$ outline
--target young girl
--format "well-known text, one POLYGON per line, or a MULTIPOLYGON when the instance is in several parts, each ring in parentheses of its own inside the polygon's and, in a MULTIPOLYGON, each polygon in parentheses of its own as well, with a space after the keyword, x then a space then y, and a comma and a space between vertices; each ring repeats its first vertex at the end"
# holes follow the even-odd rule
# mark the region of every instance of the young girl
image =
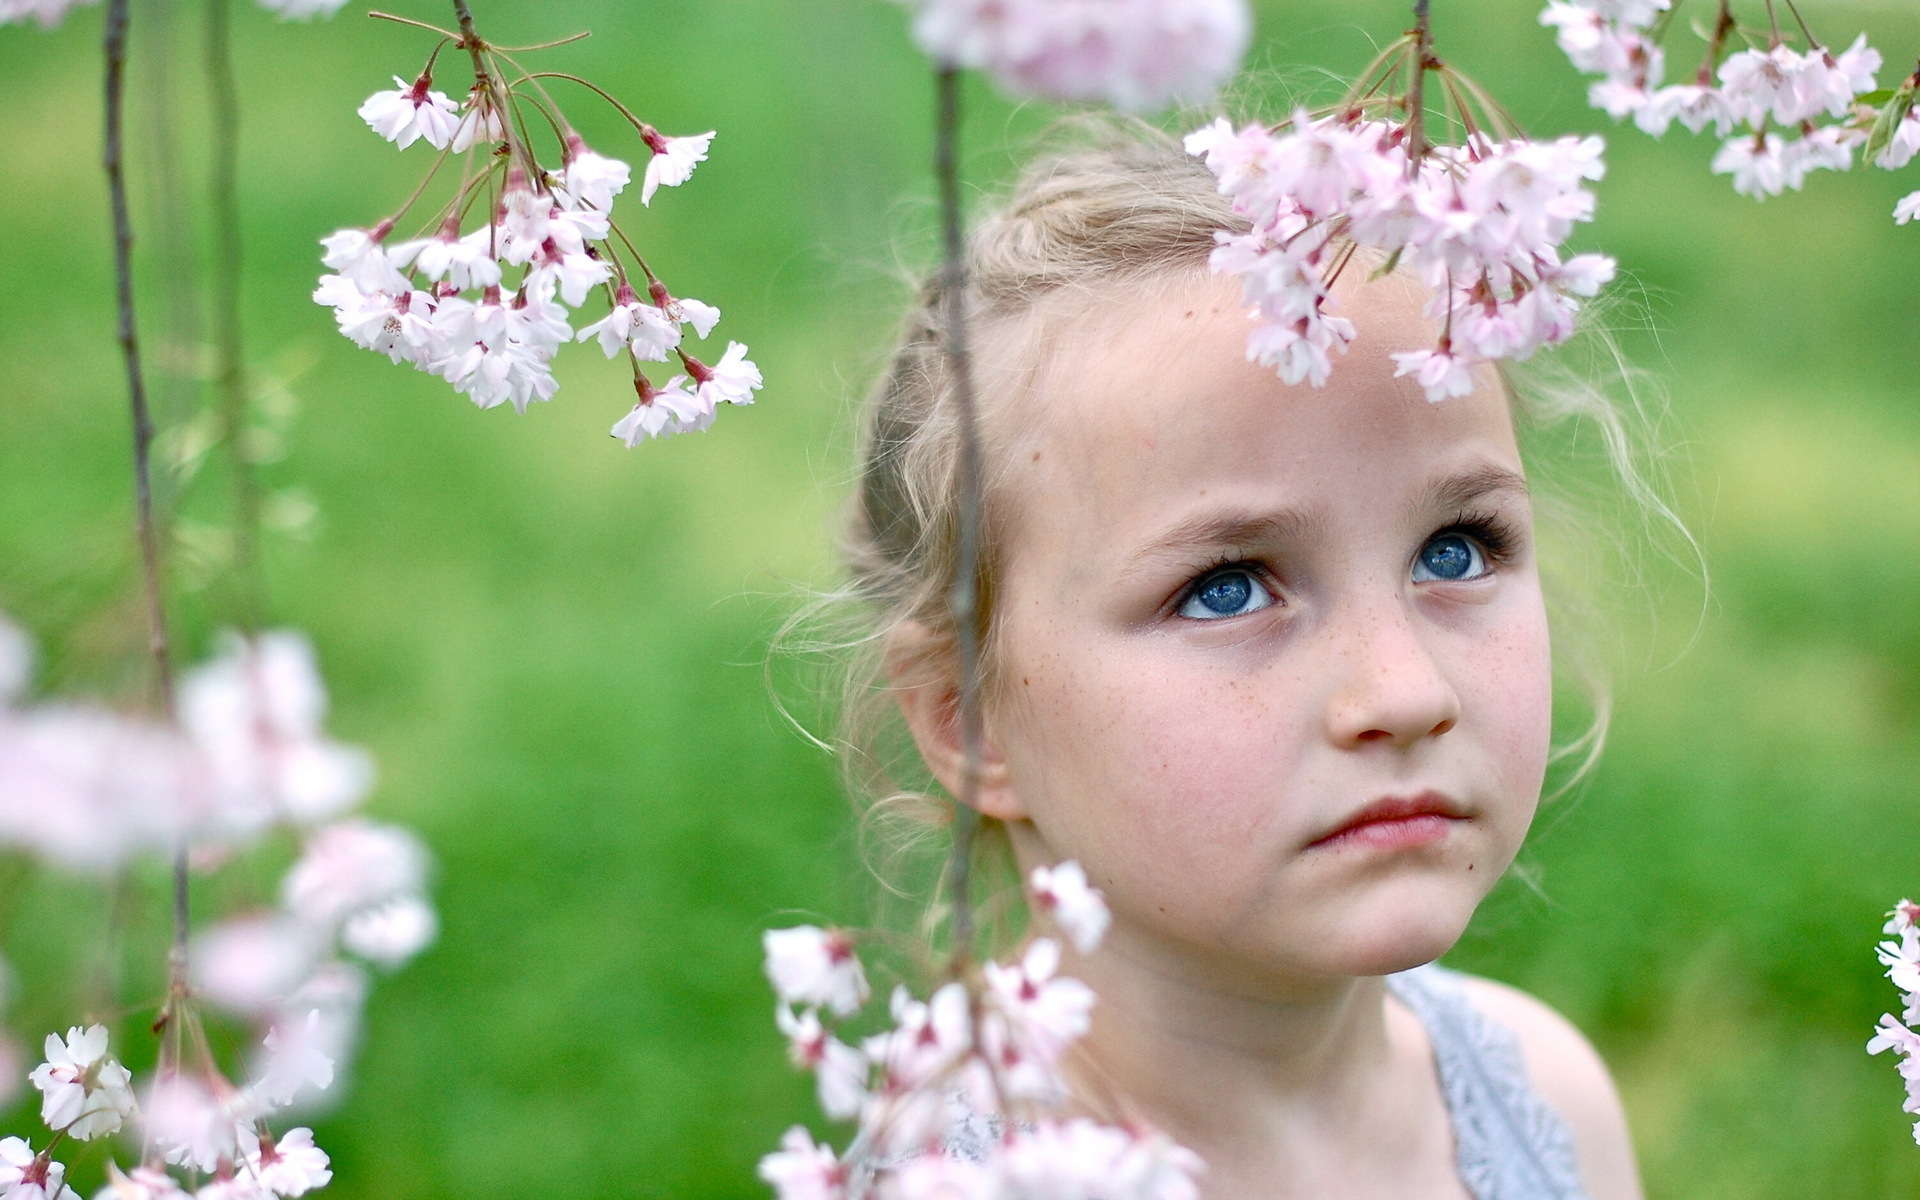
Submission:
MULTIPOLYGON (((1641 1195, 1624 1118, 1607 1070, 1579 1032, 1539 1001, 1503 985, 1426 966, 1451 948, 1524 841, 1550 756, 1551 651, 1515 397, 1491 370, 1467 396, 1430 404, 1389 356, 1434 343, 1417 281, 1351 268, 1334 293, 1359 335, 1325 387, 1290 386, 1244 356, 1249 323, 1236 283, 1207 270, 1216 228, 1243 228, 1205 170, 1169 140, 1140 132, 1039 163, 971 241, 969 307, 986 474, 986 753, 977 806, 1022 869, 1076 859, 1112 907, 1112 927, 1098 950, 1065 966, 1099 995, 1081 1073, 1204 1158, 1209 1199, 1628 1200, 1641 1195)), ((944 600, 954 558, 956 438, 930 288, 874 397, 847 552, 857 589, 879 614, 885 685, 933 778, 956 795, 961 769, 952 632, 944 600)), ((884 756, 858 736, 849 747, 871 765, 884 756)))

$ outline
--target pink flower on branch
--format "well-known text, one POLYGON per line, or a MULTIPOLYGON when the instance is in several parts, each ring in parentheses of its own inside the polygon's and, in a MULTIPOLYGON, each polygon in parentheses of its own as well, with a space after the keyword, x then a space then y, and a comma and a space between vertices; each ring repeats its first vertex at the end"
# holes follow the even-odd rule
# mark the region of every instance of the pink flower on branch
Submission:
POLYGON ((1063 101, 1103 101, 1127 111, 1150 111, 1181 101, 1199 101, 1211 95, 1235 73, 1251 37, 1251 17, 1244 0, 906 0, 916 10, 912 33, 922 49, 942 66, 982 69, 1009 91, 1063 101))
MULTIPOLYGON (((613 213, 615 202, 632 181, 633 167, 586 145, 534 76, 483 44, 471 53, 475 76, 463 107, 431 87, 431 69, 365 101, 360 114, 376 132, 404 147, 421 138, 445 152, 401 211, 367 230, 343 230, 323 240, 328 268, 312 298, 333 311, 339 331, 356 344, 440 377, 483 409, 511 403, 517 412, 554 397, 559 387, 551 362, 567 342, 597 341, 609 358, 625 353, 637 361, 665 361, 681 349, 685 325, 704 339, 718 320, 718 310, 694 300, 673 300, 613 213), (425 197, 449 155, 467 156, 457 190, 412 238, 387 246, 387 234, 425 197), (612 302, 604 318, 575 322, 575 311, 603 294, 612 302)), ((687 375, 658 387, 635 371, 639 403, 610 430, 629 447, 659 436, 708 429, 721 404, 745 404, 762 384, 756 367, 731 347, 712 369, 683 353, 687 375)), ((661 187, 681 187, 709 154, 714 132, 669 138, 586 80, 576 80, 608 101, 630 122, 649 154, 639 198, 648 205, 661 187)))
POLYGON ((361 105, 358 114, 375 132, 405 150, 417 140, 423 139, 436 149, 448 147, 458 125, 458 105, 441 92, 430 90, 431 76, 424 74, 410 84, 400 77, 394 77, 396 90, 375 93, 361 105))
POLYGON ((108 1054, 108 1030, 97 1023, 83 1030, 75 1026, 64 1039, 50 1033, 45 1042, 46 1061, 31 1073, 31 1083, 42 1092, 42 1120, 49 1128, 83 1141, 118 1131, 134 1106, 130 1072, 108 1054))

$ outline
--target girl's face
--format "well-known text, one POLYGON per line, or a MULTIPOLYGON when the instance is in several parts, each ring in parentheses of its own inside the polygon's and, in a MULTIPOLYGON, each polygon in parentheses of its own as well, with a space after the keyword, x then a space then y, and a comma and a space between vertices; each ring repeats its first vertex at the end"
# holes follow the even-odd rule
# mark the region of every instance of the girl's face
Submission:
POLYGON ((998 689, 988 715, 994 762, 982 806, 1010 821, 1023 864, 1073 857, 1106 892, 1116 920, 1107 945, 1122 955, 1207 970, 1257 992, 1322 977, 1383 974, 1433 959, 1450 947, 1522 843, 1542 784, 1550 732, 1550 656, 1526 484, 1506 401, 1490 375, 1472 395, 1431 405, 1410 381, 1394 378, 1391 353, 1433 344, 1416 289, 1395 279, 1342 291, 1359 337, 1323 389, 1287 385, 1244 355, 1249 324, 1233 283, 1207 277, 1140 288, 1127 302, 1061 322, 1033 393, 1046 401, 1013 442, 997 612, 998 689))

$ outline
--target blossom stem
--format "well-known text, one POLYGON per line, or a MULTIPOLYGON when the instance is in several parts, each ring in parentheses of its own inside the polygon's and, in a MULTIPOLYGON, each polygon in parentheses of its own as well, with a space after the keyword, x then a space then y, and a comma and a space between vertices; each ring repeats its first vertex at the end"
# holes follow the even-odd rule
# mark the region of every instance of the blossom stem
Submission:
POLYGON ((240 289, 243 263, 237 176, 240 115, 230 36, 232 0, 207 0, 204 51, 212 121, 209 189, 214 249, 212 296, 214 311, 215 384, 218 394, 221 431, 230 464, 233 511, 233 580, 239 626, 248 633, 256 632, 262 617, 264 588, 259 566, 260 492, 247 438, 247 398, 240 289))
POLYGON ((1707 52, 1695 80, 1697 86, 1706 87, 1712 86, 1714 73, 1729 36, 1737 26, 1730 9, 1729 0, 1720 0, 1715 24, 1710 38, 1707 52))
POLYGON ((1424 122, 1425 114, 1424 82, 1431 55, 1431 36, 1429 0, 1415 0, 1414 9, 1415 22, 1411 77, 1407 96, 1408 120, 1407 152, 1412 169, 1416 170, 1426 151, 1424 122))
MULTIPOLYGON (((162 590, 151 481, 151 449, 154 433, 139 352, 132 275, 132 234, 124 170, 124 89, 131 0, 107 0, 103 37, 104 75, 104 132, 103 165, 107 178, 112 212, 118 316, 117 332, 127 375, 133 442, 137 539, 139 543, 149 640, 160 707, 169 726, 178 725, 167 618, 162 590)), ((173 866, 174 943, 169 958, 169 1007, 175 992, 185 988, 187 964, 188 862, 185 841, 175 851, 173 866)))
POLYGON ((584 30, 578 33, 554 40, 534 45, 508 48, 496 47, 497 51, 504 55, 537 51, 549 49, 573 43, 588 38, 592 35, 590 30, 584 30))
POLYGON ((652 128, 625 105, 603 89, 583 78, 569 73, 549 71, 537 72, 523 72, 524 78, 530 81, 546 78, 564 79, 578 84, 591 90, 613 106, 644 136, 652 128))
POLYGON ((1807 41, 1809 50, 1818 50, 1824 53, 1826 48, 1813 33, 1793 0, 1785 0, 1786 5, 1802 32, 1807 41))
POLYGON ((958 147, 961 112, 960 79, 958 69, 944 65, 936 71, 937 108, 934 165, 941 214, 943 258, 939 277, 944 352, 948 362, 958 438, 956 554, 948 601, 954 631, 958 672, 958 713, 962 758, 948 877, 951 907, 952 971, 958 977, 971 959, 974 925, 970 891, 973 844, 980 819, 976 807, 983 750, 983 726, 981 710, 981 575, 982 473, 965 317, 966 268, 958 166, 958 147))
POLYGON ((460 41, 460 35, 429 23, 377 10, 368 12, 369 18, 384 20, 415 27, 438 33, 451 40, 460 41))

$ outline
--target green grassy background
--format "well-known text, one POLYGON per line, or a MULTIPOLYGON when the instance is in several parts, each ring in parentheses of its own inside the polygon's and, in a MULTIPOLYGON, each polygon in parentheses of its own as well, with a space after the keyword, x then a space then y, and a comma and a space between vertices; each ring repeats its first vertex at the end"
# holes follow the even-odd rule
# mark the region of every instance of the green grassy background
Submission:
MULTIPOLYGON (((376 987, 345 1103, 316 1130, 338 1169, 335 1197, 758 1196, 754 1160, 813 1105, 772 1030, 757 931, 798 911, 857 923, 869 894, 829 763, 781 723, 761 671, 768 635, 802 583, 828 578, 828 528, 848 470, 849 408, 884 349, 901 263, 926 259, 929 86, 896 6, 877 1, 478 0, 483 33, 508 45, 594 29, 540 61, 600 81, 670 133, 719 128, 711 162, 629 221, 674 289, 720 304, 770 381, 757 407, 727 412, 714 432, 626 451, 604 435, 631 400, 617 372, 583 347, 562 358, 560 397, 525 415, 477 411, 440 383, 351 347, 309 300, 320 235, 379 217, 404 196, 427 159, 379 143, 353 114, 363 96, 418 68, 424 35, 357 16, 288 27, 242 5, 237 32, 245 108, 246 323, 254 372, 298 398, 285 456, 265 469, 271 487, 303 489, 320 514, 305 538, 273 539, 267 561, 275 620, 311 631, 336 698, 333 730, 377 753, 383 779, 370 811, 417 827, 434 849, 444 936, 422 960, 376 987)), ((1698 641, 1673 662, 1701 602, 1682 582, 1660 590, 1664 632, 1620 683, 1614 743, 1591 786, 1543 819, 1528 852, 1542 889, 1504 888, 1454 959, 1536 991, 1586 1028, 1616 1066, 1654 1197, 1920 1197, 1920 1155, 1909 1139, 1892 1064, 1861 1053, 1870 1026, 1894 998, 1871 956, 1881 911, 1920 882, 1912 843, 1920 718, 1920 230, 1887 219, 1915 178, 1855 171, 1758 206, 1706 172, 1712 146, 1679 132, 1662 143, 1617 131, 1597 221, 1579 240, 1616 254, 1646 299, 1655 332, 1628 336, 1633 356, 1664 383, 1681 433, 1680 500, 1715 574, 1698 641)), ((44 640, 43 688, 138 695, 124 398, 112 342, 104 196, 96 168, 98 12, 55 34, 0 29, 0 603, 44 640)), ((69 1023, 94 976, 80 951, 108 922, 98 888, 0 863, 0 945, 20 979, 4 1022, 26 1036, 69 1023)), ((1436 5, 1440 50, 1489 86, 1537 134, 1604 127, 1526 0, 1436 5)), ((1383 0, 1263 0, 1255 61, 1274 78, 1356 70, 1407 18, 1383 0)), ((155 125, 141 124, 144 310, 164 414, 177 422, 200 403, 189 365, 165 341, 191 335, 156 219, 155 125)), ((971 107, 969 177, 990 189, 1054 109, 1011 105, 980 88, 971 107)), ((1897 63, 1920 47, 1914 15, 1814 3, 1808 15, 1830 41, 1867 27, 1897 63)), ((174 15, 188 196, 202 157, 195 4, 174 15)), ((209 647, 223 606, 181 553, 176 613, 187 649, 209 647)), ((219 523, 225 503, 216 465, 180 499, 189 530, 219 523)), ((568 100, 592 142, 638 161, 616 118, 568 100)), ((149 55, 160 12, 135 0, 149 55)), ((400 12, 443 21, 440 5, 396 0, 400 12)), ((133 920, 130 956, 155 929, 133 920)), ((0 1125, 29 1132, 25 1106, 0 1125)))

